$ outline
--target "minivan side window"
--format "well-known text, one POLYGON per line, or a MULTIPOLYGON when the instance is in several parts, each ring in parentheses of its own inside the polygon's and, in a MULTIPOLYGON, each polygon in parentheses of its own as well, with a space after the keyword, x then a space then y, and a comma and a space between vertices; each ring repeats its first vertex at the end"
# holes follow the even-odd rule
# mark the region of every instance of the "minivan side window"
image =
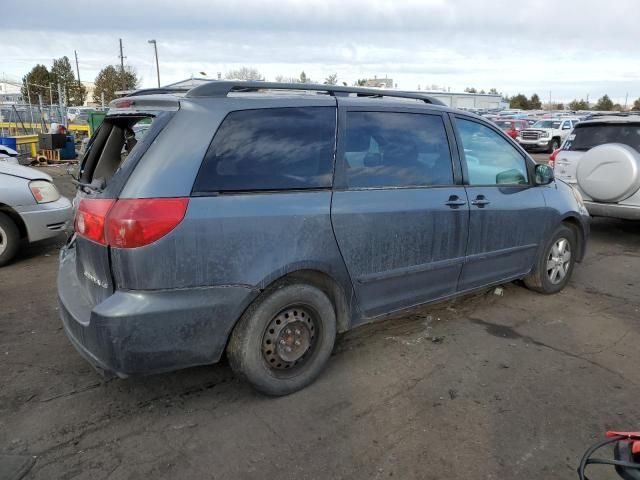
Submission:
POLYGON ((352 111, 347 113, 344 143, 343 168, 347 188, 373 188, 448 185, 454 184, 451 155, 442 116, 437 115, 389 112, 360 112, 352 111))
POLYGON ((194 192, 219 192, 325 188, 331 187, 332 181, 336 123, 336 107, 292 107, 235 111, 228 114, 217 131, 204 159, 194 185, 194 192))
POLYGON ((456 122, 463 146, 470 185, 485 185, 528 184, 528 176, 525 158, 507 140, 490 128, 479 123, 458 118, 456 122))

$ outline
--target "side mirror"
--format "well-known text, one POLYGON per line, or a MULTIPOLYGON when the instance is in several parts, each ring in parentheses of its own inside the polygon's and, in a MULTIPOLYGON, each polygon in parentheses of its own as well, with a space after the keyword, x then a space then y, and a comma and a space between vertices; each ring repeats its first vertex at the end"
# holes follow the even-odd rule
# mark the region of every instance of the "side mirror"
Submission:
POLYGON ((566 125, 561 129, 566 130, 567 130, 571 128, 571 126, 567 125, 566 125))
POLYGON ((544 164, 537 164, 535 168, 535 183, 538 185, 547 185, 551 183, 554 179, 554 172, 552 168, 548 165, 544 164))

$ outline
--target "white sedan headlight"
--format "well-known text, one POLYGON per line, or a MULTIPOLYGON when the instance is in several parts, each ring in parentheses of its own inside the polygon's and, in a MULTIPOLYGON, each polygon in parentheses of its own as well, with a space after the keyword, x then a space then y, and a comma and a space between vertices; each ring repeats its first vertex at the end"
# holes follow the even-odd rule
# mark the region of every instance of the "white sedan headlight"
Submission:
POLYGON ((57 201, 60 197, 60 195, 54 184, 45 180, 34 180, 29 183, 29 187, 33 196, 37 203, 47 203, 57 201))

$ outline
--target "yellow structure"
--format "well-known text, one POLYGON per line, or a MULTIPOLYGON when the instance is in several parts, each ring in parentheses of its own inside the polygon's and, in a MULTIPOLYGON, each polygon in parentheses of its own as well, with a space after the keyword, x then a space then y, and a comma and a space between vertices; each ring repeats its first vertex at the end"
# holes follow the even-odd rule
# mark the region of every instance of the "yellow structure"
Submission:
MULTIPOLYGON (((25 145, 29 145, 31 158, 37 158, 38 142, 38 134, 19 135, 18 132, 24 132, 24 129, 39 131, 41 130, 41 124, 6 122, 0 122, 0 129, 8 130, 10 136, 16 138, 16 146, 25 145)), ((89 135, 90 133, 90 129, 88 124, 77 125, 73 124, 68 126, 68 131, 73 132, 80 132, 89 135)))

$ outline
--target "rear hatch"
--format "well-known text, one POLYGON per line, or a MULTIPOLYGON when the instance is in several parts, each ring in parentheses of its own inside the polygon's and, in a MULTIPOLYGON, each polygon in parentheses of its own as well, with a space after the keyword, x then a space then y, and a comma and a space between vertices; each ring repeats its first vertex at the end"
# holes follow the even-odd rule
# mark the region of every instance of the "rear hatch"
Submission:
POLYGON ((555 175, 568 183, 577 183, 576 173, 578 163, 585 152, 596 146, 609 143, 622 143, 640 151, 640 123, 619 121, 617 122, 593 122, 579 123, 567 138, 556 157, 555 166, 555 175))
MULTIPOLYGON (((75 233, 61 255, 66 261, 75 263, 75 271, 79 288, 85 304, 90 307, 97 305, 113 293, 114 285, 110 264, 110 251, 105 230, 107 213, 114 204, 130 175, 140 161, 151 144, 168 122, 178 107, 177 100, 171 105, 154 105, 153 102, 123 99, 115 101, 104 121, 91 139, 81 163, 78 175, 78 188, 74 199, 75 217, 74 227, 75 233)), ((69 263, 64 268, 74 268, 69 263)))

